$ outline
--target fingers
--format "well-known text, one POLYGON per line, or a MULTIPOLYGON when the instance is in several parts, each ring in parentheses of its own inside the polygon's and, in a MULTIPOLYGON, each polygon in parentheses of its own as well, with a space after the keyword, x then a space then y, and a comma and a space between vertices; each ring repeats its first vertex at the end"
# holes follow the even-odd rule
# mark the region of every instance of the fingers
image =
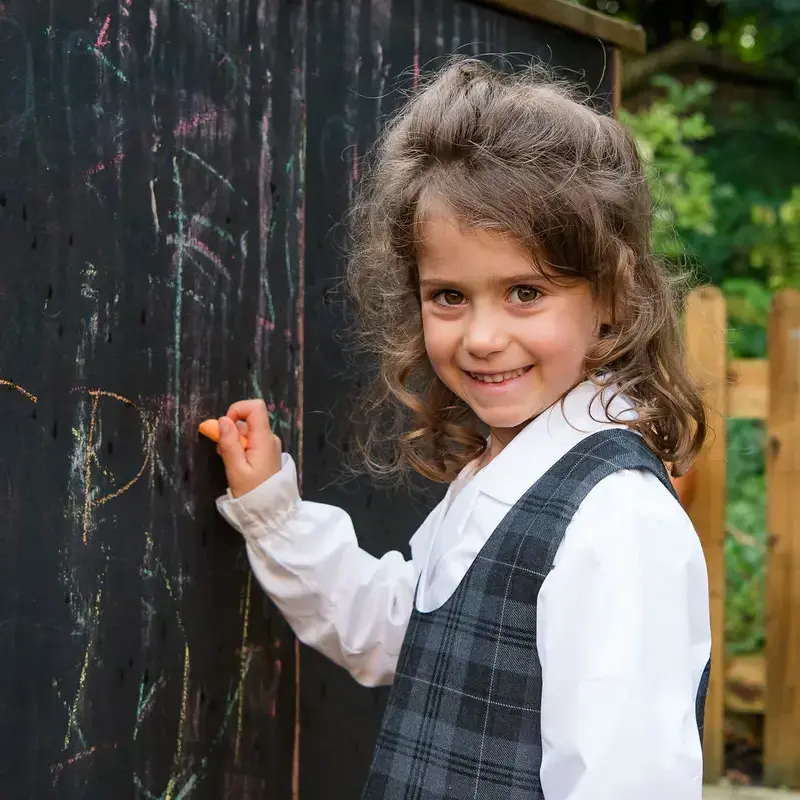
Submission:
POLYGON ((266 405, 262 399, 249 399, 234 403, 229 407, 226 416, 238 424, 241 420, 245 423, 247 431, 248 450, 266 448, 269 444, 272 433, 270 426, 268 413, 266 405))
POLYGON ((240 434, 235 424, 226 417, 219 419, 220 425, 220 436, 217 446, 217 451, 222 458, 228 476, 235 476, 246 471, 249 466, 240 439, 240 434))

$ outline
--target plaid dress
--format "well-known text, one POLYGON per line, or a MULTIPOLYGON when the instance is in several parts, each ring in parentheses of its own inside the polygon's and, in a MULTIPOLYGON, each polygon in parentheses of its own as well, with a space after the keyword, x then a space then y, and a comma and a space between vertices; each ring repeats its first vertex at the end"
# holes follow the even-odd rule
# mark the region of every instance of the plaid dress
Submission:
MULTIPOLYGON (((663 464, 634 432, 624 429, 611 429, 588 436, 551 467, 513 506, 487 541, 453 595, 441 607, 429 613, 412 612, 362 800, 532 800, 543 797, 539 775, 542 756, 540 717, 542 678, 536 643, 537 597, 567 527, 582 500, 601 479, 618 470, 635 469, 651 471, 675 495, 663 464)), ((703 710, 708 681, 707 665, 696 701, 697 724, 702 738, 703 710)))

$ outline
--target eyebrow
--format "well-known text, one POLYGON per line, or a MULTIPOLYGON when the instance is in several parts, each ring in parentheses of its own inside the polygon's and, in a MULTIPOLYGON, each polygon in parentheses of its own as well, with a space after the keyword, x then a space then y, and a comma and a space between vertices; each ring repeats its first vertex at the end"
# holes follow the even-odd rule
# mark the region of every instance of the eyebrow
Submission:
MULTIPOLYGON (((494 277, 491 281, 494 285, 503 285, 529 283, 533 281, 538 282, 547 282, 547 278, 542 273, 531 270, 525 273, 520 273, 515 275, 494 277)), ((419 284, 421 288, 426 288, 448 286, 458 286, 460 281, 442 278, 440 279, 431 279, 421 280, 419 284)))

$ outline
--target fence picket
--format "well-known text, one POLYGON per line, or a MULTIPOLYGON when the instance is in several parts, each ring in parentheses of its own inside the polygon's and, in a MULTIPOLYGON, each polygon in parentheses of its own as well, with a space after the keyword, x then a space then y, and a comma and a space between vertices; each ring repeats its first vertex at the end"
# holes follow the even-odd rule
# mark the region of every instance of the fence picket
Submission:
POLYGON ((766 684, 764 758, 765 783, 774 786, 800 787, 800 510, 797 499, 800 492, 800 291, 785 290, 775 295, 770 313, 768 332, 769 375, 767 468, 767 533, 766 642, 766 684))
POLYGON ((705 447, 695 463, 697 492, 688 511, 703 545, 708 570, 712 640, 712 670, 705 715, 704 748, 704 781, 717 783, 724 773, 724 617, 725 581, 724 543, 726 438, 725 426, 727 391, 727 334, 725 300, 719 288, 707 287, 692 292, 687 299, 685 320, 687 363, 693 377, 702 387, 711 432, 705 447))

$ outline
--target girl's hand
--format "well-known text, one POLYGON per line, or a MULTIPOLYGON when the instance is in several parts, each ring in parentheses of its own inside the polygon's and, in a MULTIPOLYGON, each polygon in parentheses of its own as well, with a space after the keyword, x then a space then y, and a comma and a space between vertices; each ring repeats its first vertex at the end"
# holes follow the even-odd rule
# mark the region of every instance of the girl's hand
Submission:
POLYGON ((229 487, 233 496, 238 497, 254 489, 281 469, 281 440, 271 432, 266 404, 260 399, 238 401, 230 406, 225 417, 219 418, 220 434, 217 450, 223 461, 229 487), (240 433, 247 438, 246 450, 241 444, 240 433))

